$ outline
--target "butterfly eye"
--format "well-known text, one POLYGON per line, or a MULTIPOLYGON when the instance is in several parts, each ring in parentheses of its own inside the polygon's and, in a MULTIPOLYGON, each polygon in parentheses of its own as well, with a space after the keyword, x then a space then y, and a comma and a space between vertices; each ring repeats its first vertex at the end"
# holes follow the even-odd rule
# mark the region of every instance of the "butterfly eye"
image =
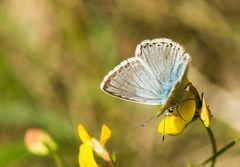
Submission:
POLYGON ((171 108, 169 108, 168 111, 169 113, 173 113, 173 109, 171 108))

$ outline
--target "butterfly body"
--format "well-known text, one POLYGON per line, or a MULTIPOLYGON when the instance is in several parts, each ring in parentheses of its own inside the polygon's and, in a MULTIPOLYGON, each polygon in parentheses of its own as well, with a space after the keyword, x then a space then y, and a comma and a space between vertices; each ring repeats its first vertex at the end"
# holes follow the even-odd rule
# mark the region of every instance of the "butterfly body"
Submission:
POLYGON ((126 60, 122 62, 106 75, 100 86, 103 91, 115 97, 134 102, 150 105, 159 105, 162 107, 161 110, 164 111, 175 104, 179 102, 183 95, 188 81, 187 77, 188 65, 190 61, 190 57, 185 51, 182 46, 175 42, 169 39, 163 38, 151 40, 146 40, 140 43, 137 47, 135 51, 135 56, 126 60))

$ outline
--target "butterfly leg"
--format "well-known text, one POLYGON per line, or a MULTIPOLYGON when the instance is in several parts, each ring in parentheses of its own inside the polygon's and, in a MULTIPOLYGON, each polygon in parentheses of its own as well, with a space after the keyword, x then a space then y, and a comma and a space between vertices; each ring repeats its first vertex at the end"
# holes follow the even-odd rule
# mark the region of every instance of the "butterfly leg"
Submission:
POLYGON ((176 110, 179 116, 182 120, 186 122, 186 119, 185 121, 178 110, 178 107, 176 107, 176 110))

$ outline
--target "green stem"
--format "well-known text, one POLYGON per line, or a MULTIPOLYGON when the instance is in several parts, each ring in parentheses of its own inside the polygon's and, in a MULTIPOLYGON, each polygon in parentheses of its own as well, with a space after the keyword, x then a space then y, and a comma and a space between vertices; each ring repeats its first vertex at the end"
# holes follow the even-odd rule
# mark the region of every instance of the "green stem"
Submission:
MULTIPOLYGON (((217 148, 216 141, 212 132, 210 128, 204 128, 207 130, 209 138, 211 142, 213 156, 216 155, 217 151, 217 148)), ((214 167, 216 162, 216 158, 215 156, 212 160, 212 162, 211 167, 214 167)))
POLYGON ((58 153, 57 152, 53 152, 52 155, 53 158, 55 162, 57 167, 64 167, 63 163, 58 153))
POLYGON ((214 160, 212 159, 217 159, 215 158, 219 156, 232 147, 240 141, 240 136, 239 138, 233 141, 232 141, 225 146, 214 154, 214 155, 209 158, 203 162, 202 161, 201 166, 203 166, 207 164, 212 161, 214 160))

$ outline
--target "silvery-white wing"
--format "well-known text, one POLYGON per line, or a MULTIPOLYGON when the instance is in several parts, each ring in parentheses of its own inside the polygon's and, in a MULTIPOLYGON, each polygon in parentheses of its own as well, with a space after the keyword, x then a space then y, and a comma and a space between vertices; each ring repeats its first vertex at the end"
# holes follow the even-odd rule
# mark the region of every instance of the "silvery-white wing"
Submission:
POLYGON ((105 77, 101 84, 101 89, 103 90, 109 94, 123 99, 141 103, 148 104, 161 104, 162 102, 158 95, 159 95, 159 93, 157 87, 158 87, 157 83, 152 82, 150 81, 155 80, 150 73, 146 68, 139 58, 133 57, 121 62, 121 64, 117 66, 111 71, 105 77))
POLYGON ((190 56, 184 51, 183 47, 169 39, 162 39, 146 40, 140 43, 137 47, 135 53, 135 57, 129 59, 124 61, 107 74, 101 84, 101 89, 107 93, 111 95, 122 99, 129 100, 135 102, 152 105, 160 105, 165 104, 167 100, 171 97, 172 92, 174 92, 176 85, 180 83, 187 69, 188 64, 190 60, 190 56))

